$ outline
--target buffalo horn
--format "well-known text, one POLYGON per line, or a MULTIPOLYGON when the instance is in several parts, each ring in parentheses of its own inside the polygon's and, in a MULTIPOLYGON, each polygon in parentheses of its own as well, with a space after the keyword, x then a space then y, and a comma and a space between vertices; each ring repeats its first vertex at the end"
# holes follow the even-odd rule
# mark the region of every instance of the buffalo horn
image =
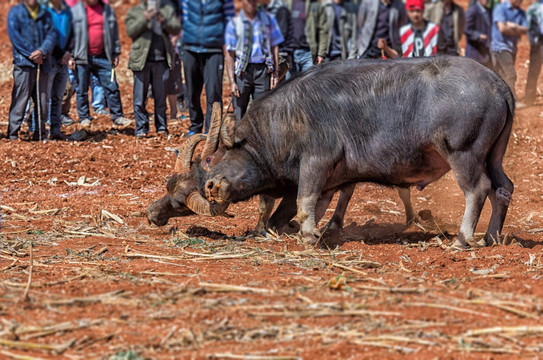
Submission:
POLYGON ((192 191, 187 197, 186 202, 186 206, 192 211, 199 215, 210 216, 216 216, 224 212, 228 206, 228 203, 222 204, 212 204, 204 198, 201 194, 196 191, 192 191))
POLYGON ((174 173, 175 172, 179 174, 184 173, 189 171, 193 153, 195 148, 198 143, 208 138, 203 134, 197 134, 188 138, 182 145, 179 149, 179 154, 177 157, 174 169, 174 173))
POLYGON ((209 133, 208 138, 204 147, 202 154, 201 159, 204 160, 209 156, 215 153, 218 146, 219 136, 221 125, 222 111, 220 103, 216 102, 213 104, 213 108, 211 117, 209 133))

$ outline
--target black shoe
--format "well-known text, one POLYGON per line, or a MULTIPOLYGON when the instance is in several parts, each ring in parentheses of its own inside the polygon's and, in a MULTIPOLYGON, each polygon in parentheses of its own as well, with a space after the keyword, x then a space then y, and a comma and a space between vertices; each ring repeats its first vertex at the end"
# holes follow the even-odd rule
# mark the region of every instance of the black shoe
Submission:
POLYGON ((59 132, 52 133, 50 136, 51 141, 52 140, 67 141, 68 139, 66 135, 59 131, 59 132))

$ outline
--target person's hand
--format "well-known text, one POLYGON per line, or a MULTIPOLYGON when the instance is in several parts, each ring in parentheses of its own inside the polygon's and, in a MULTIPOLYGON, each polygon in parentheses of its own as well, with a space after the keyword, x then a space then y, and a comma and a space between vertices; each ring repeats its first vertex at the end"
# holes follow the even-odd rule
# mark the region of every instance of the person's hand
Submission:
POLYGON ((240 96, 240 92, 238 87, 234 80, 232 83, 231 81, 231 94, 234 96, 239 98, 240 96))
POLYGON ((270 90, 276 87, 278 83, 278 77, 277 72, 273 72, 271 75, 270 84, 270 90))
POLYGON ((154 17, 158 14, 157 13, 156 9, 146 9, 144 12, 144 16, 147 21, 149 21, 154 17))
POLYGON ((164 16, 159 12, 157 12, 156 17, 157 20, 162 24, 164 24, 165 20, 166 20, 164 16))
POLYGON ((71 70, 75 70, 76 66, 75 60, 72 58, 70 58, 68 62, 68 68, 71 70))
POLYGON ((36 50, 30 54, 30 60, 37 64, 42 64, 43 62, 43 55, 41 51, 42 50, 36 50))
POLYGON ((63 56, 60 63, 63 65, 68 64, 68 63, 71 58, 71 53, 67 51, 63 56))
POLYGON ((321 56, 317 56, 316 63, 316 65, 320 65, 320 64, 324 63, 325 58, 321 56))
POLYGON ((387 42, 385 38, 379 38, 377 44, 378 48, 383 50, 387 48, 387 42))
POLYGON ((488 37, 487 36, 486 34, 480 34, 479 39, 479 40, 484 41, 486 41, 488 37))
POLYGON ((115 57, 113 60, 113 68, 116 68, 118 66, 119 62, 119 57, 115 57))

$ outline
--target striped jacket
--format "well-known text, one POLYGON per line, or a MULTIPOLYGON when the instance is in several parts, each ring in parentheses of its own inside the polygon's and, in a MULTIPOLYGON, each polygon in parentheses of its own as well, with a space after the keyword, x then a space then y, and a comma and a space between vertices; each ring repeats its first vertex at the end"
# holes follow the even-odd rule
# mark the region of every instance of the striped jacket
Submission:
MULTIPOLYGON (((438 38, 439 30, 439 25, 431 22, 427 22, 425 28, 423 32, 424 50, 424 56, 431 56, 436 55, 437 51, 438 38)), ((415 33, 412 28, 410 23, 400 28, 400 34, 403 57, 414 57, 414 51, 415 33)))

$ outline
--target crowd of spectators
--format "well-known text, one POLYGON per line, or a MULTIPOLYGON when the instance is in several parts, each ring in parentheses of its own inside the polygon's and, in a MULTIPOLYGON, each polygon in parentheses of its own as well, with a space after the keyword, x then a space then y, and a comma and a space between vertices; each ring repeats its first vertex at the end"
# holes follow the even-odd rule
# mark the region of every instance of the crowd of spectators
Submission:
POLYGON ((154 131, 159 135, 168 135, 168 106, 173 120, 185 101, 191 122, 187 136, 208 131, 213 102, 222 103, 224 69, 226 68, 235 116, 240 120, 253 100, 259 98, 282 81, 296 76, 315 66, 332 61, 351 59, 380 59, 448 55, 469 57, 497 71, 515 93, 517 44, 521 36, 528 35, 530 43, 530 65, 523 106, 535 103, 538 78, 543 60, 543 0, 535 1, 526 12, 520 7, 523 0, 471 0, 467 12, 453 0, 240 0, 241 10, 235 15, 234 0, 143 0, 129 9, 125 17, 126 33, 131 40, 128 67, 133 73, 133 120, 125 117, 115 71, 121 52, 117 15, 108 0, 21 0, 8 13, 8 33, 13 47, 13 86, 7 138, 15 141, 25 119, 29 119, 33 139, 67 140, 61 129, 75 122, 69 117, 71 98, 75 92, 78 121, 81 128, 90 131, 93 119, 89 102, 89 87, 92 91, 92 108, 94 115, 110 115, 113 128, 128 128, 135 122, 134 136, 147 137, 150 131, 150 115, 146 108, 147 98, 154 99, 154 131), (207 106, 204 113, 200 100, 204 88, 207 106), (459 45, 465 34, 465 54, 459 45))

